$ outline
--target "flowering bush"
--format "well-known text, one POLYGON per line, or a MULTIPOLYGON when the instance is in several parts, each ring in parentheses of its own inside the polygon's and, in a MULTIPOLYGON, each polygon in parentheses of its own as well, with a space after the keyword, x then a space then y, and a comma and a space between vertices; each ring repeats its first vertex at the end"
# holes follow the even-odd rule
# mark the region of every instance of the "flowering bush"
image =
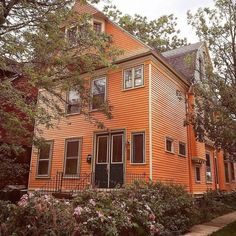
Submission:
POLYGON ((104 235, 111 236, 120 235, 128 236, 151 235, 166 235, 181 234, 189 229, 194 224, 207 219, 204 212, 213 212, 215 216, 221 214, 233 209, 230 205, 231 201, 236 201, 236 193, 229 194, 216 192, 210 192, 204 195, 201 201, 196 203, 185 190, 182 186, 172 184, 154 183, 137 183, 125 189, 116 189, 109 192, 101 192, 93 190, 87 190, 80 192, 72 201, 63 200, 59 200, 50 196, 41 196, 37 194, 24 195, 16 206, 7 202, 0 201, 0 235, 4 236, 13 235, 35 236, 42 235, 55 235, 62 236, 71 235, 75 236, 90 235, 94 235, 99 236, 104 235))

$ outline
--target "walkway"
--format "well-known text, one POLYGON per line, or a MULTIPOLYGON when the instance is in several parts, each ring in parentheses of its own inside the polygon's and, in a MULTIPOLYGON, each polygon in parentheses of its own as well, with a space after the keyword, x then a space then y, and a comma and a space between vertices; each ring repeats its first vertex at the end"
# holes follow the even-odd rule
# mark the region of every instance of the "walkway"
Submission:
POLYGON ((196 225, 189 230, 191 231, 183 236, 207 236, 212 233, 235 221, 236 221, 236 212, 232 212, 232 213, 227 214, 216 218, 209 222, 198 225, 196 225))

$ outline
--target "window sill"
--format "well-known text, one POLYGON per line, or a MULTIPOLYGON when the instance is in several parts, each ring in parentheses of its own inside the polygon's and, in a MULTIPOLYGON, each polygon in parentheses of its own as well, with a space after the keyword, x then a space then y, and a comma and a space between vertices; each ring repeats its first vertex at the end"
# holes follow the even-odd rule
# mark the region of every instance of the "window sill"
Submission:
POLYGON ((175 155, 175 153, 171 151, 165 150, 166 153, 170 154, 175 155))
POLYGON ((65 113, 65 117, 76 116, 77 115, 81 115, 81 112, 78 113, 66 114, 65 113))
POLYGON ((213 184, 213 181, 207 181, 206 184, 213 184))
POLYGON ((141 165, 147 165, 147 163, 130 163, 130 165, 136 166, 141 165))
POLYGON ((49 176, 36 176, 35 179, 51 179, 51 177, 49 176))
POLYGON ((126 88, 124 88, 123 87, 122 92, 130 91, 133 90, 143 88, 146 86, 144 85, 140 86, 124 89, 126 88))
POLYGON ((188 156, 186 155, 178 154, 179 157, 186 158, 188 156))
POLYGON ((79 176, 75 176, 77 175, 73 176, 63 176, 63 179, 79 179, 81 177, 79 176))
POLYGON ((201 184, 201 181, 195 181, 196 184, 201 184))

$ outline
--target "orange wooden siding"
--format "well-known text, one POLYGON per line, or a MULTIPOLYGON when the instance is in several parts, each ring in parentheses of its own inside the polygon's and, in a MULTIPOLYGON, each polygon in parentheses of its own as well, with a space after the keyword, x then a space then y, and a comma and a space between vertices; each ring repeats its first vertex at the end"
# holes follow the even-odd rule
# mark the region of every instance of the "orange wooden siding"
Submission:
POLYGON ((189 184, 188 171, 188 158, 179 156, 178 154, 179 150, 179 142, 186 143, 186 150, 187 148, 187 131, 185 126, 184 128, 184 121, 186 117, 186 109, 185 100, 186 86, 183 86, 179 79, 172 75, 168 75, 163 67, 152 64, 152 126, 153 127, 152 132, 153 139, 152 143, 153 149, 153 179, 154 181, 158 180, 177 183, 185 185, 188 189, 189 184), (174 139, 174 154, 166 152, 165 147, 165 138, 168 137, 174 139), (177 90, 182 92, 182 100, 178 100, 176 93, 177 90))

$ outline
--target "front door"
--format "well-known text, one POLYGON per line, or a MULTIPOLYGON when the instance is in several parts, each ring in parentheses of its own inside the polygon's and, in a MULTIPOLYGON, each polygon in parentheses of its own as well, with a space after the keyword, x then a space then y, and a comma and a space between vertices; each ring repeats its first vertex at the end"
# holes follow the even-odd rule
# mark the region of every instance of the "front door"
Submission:
POLYGON ((122 186, 124 181, 124 157, 123 159, 124 136, 123 132, 111 133, 97 135, 96 140, 96 151, 95 174, 95 183, 96 187, 101 188, 113 188, 118 186, 122 186))

